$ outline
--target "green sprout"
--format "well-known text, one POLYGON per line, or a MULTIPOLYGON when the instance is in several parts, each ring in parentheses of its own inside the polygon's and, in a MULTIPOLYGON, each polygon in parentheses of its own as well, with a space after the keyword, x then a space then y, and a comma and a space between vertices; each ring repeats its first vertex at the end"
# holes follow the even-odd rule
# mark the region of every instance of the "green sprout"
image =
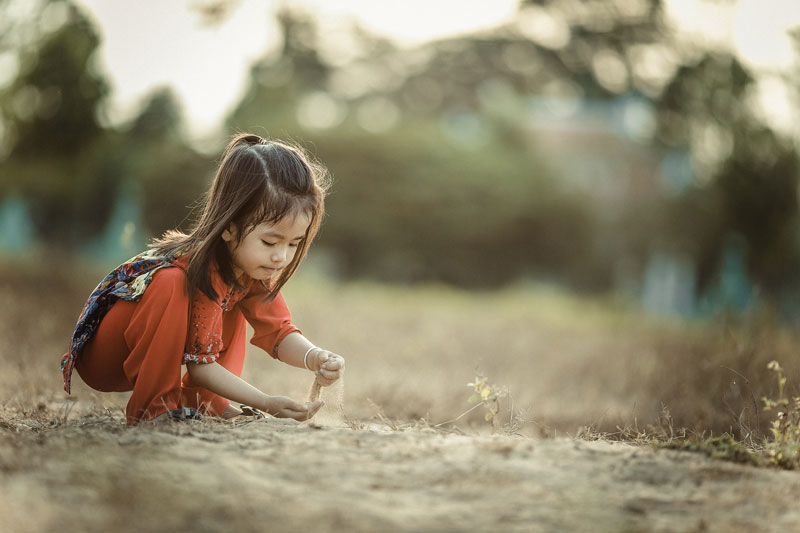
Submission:
POLYGON ((775 372, 778 380, 778 394, 777 401, 763 396, 764 411, 777 411, 775 420, 771 424, 770 431, 774 440, 767 443, 766 447, 772 463, 785 468, 792 468, 797 467, 800 460, 800 397, 788 398, 785 394, 785 385, 787 381, 782 368, 777 361, 772 360, 766 368, 775 372))
POLYGON ((494 385, 488 385, 486 376, 477 375, 474 381, 466 385, 474 389, 474 393, 469 397, 468 402, 473 403, 480 402, 476 406, 483 404, 487 411, 484 418, 487 422, 491 422, 493 426, 496 424, 496 418, 499 412, 499 398, 505 396, 505 391, 501 391, 494 385))

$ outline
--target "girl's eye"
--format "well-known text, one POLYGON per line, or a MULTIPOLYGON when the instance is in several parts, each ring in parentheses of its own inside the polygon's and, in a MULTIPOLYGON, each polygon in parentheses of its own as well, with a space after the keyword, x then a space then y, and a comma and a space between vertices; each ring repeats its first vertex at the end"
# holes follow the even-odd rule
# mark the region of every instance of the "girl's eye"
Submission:
POLYGON ((299 243, 291 243, 289 246, 293 248, 297 248, 299 245, 299 243))
POLYGON ((267 246, 275 246, 275 243, 267 242, 269 241, 263 241, 262 239, 263 244, 265 244, 267 246))

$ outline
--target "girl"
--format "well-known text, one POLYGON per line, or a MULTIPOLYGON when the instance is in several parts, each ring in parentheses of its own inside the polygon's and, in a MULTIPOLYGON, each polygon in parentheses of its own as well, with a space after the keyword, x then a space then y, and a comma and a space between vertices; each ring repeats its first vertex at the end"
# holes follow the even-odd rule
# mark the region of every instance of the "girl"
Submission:
POLYGON ((327 173, 294 147, 249 134, 239 134, 229 143, 205 201, 203 213, 189 235, 173 230, 151 243, 151 249, 120 265, 101 282, 89 298, 80 317, 69 348, 61 361, 65 390, 69 393, 73 368, 90 387, 100 391, 133 391, 126 409, 128 425, 166 415, 181 417, 198 413, 231 417, 242 413, 230 404, 231 400, 261 409, 275 416, 304 420, 313 416, 324 403, 320 401, 300 403, 286 397, 267 395, 241 379, 246 347, 246 321, 255 329, 251 342, 287 364, 312 370, 320 384, 329 385, 341 377, 345 359, 310 343, 294 325, 279 290, 297 269, 319 228, 324 211, 327 173), (188 370, 181 380, 181 365, 185 364, 188 370))

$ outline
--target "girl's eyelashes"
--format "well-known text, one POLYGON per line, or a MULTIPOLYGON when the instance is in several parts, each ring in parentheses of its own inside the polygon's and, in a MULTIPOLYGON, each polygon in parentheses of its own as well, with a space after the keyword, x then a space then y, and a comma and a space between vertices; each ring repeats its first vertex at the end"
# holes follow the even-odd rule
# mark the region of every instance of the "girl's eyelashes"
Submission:
MULTIPOLYGON (((270 247, 276 246, 278 244, 276 243, 272 243, 267 241, 263 241, 262 239, 262 243, 267 246, 270 247)), ((293 248, 297 248, 298 247, 300 243, 290 243, 289 246, 293 248)))
MULTIPOLYGON (((271 247, 275 246, 279 244, 279 242, 272 242, 262 239, 261 239, 263 244, 267 246, 271 247)), ((296 248, 303 242, 302 238, 301 240, 288 243, 288 247, 296 248)))

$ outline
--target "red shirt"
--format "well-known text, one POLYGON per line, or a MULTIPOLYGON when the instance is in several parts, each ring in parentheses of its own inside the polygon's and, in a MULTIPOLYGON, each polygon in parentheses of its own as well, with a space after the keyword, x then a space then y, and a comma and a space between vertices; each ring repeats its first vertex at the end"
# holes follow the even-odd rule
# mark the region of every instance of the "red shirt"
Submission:
MULTIPOLYGON (((215 302, 199 290, 192 299, 190 319, 183 358, 183 363, 208 363, 215 362, 224 348, 222 344, 222 336, 223 312, 240 312, 254 329, 254 334, 250 342, 263 349, 272 356, 276 357, 278 344, 289 334, 300 330, 291 323, 291 316, 281 293, 272 301, 267 301, 268 287, 263 281, 255 280, 244 274, 238 279, 239 287, 226 285, 217 269, 212 267, 210 271, 212 285, 221 301, 215 302)), ((175 260, 172 265, 187 270, 189 258, 187 253, 175 260)))
MULTIPOLYGON (((187 311, 190 317, 183 358, 183 362, 210 363, 216 361, 222 348, 222 317, 225 312, 240 312, 254 329, 255 333, 250 342, 276 357, 278 344, 290 333, 298 330, 291 322, 291 315, 280 293, 273 301, 267 301, 268 288, 262 281, 254 280, 244 273, 238 280, 239 286, 229 286, 223 281, 216 268, 212 267, 210 271, 212 285, 221 301, 215 302, 199 291, 194 296, 187 311)), ((176 267, 187 270, 190 254, 182 254, 177 257, 165 257, 148 250, 127 261, 108 274, 95 289, 86 302, 74 331, 69 348, 61 360, 65 392, 70 393, 71 375, 83 347, 94 335, 102 319, 116 300, 138 301, 146 290, 152 278, 161 268, 176 267)))

